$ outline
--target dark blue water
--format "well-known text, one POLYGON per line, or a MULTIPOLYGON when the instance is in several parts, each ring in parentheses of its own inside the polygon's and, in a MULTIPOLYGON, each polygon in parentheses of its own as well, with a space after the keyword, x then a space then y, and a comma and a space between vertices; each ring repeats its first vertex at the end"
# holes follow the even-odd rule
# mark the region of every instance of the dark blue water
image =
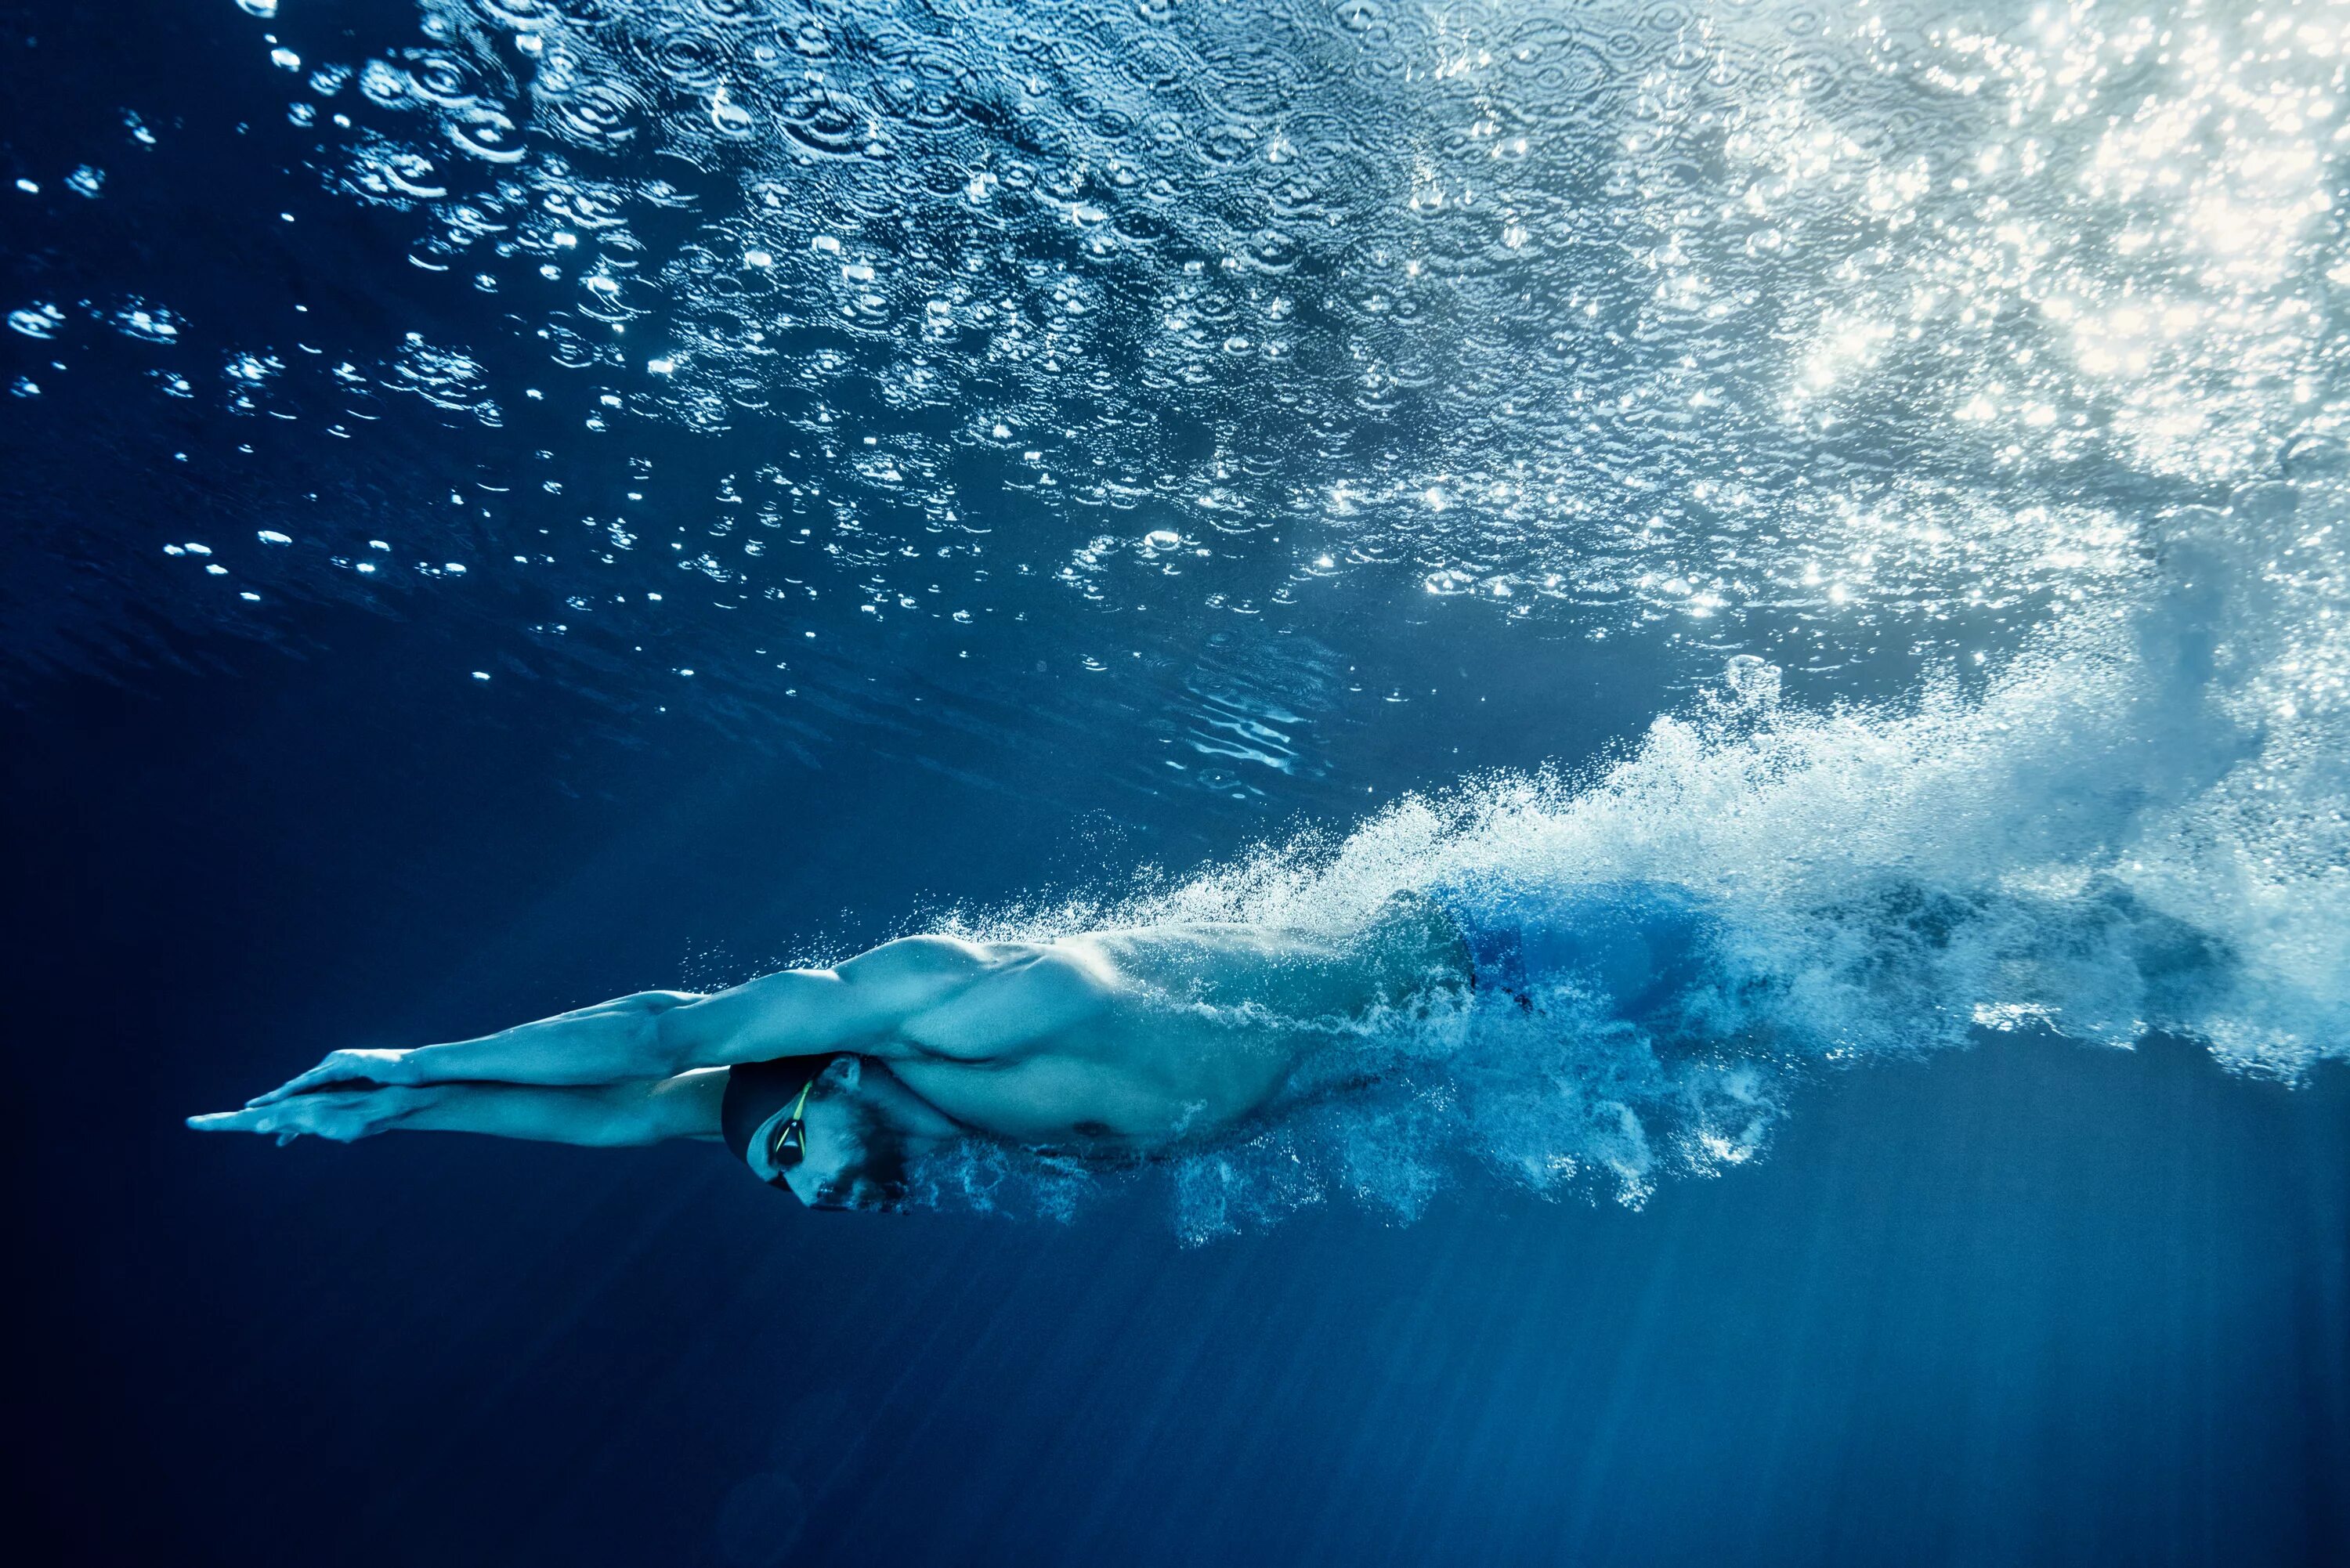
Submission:
POLYGON ((2342 373, 2326 306, 2334 165, 2299 162, 2336 56, 2225 14, 2173 57, 2112 16, 2067 45, 2028 16, 1900 15, 1885 50, 1833 15, 1772 6, 1035 12, 1025 33, 973 7, 231 5, 0 9, 0 772, 7 794, 16 1375, 8 1468, 20 1554, 57 1563, 2331 1563, 2350 1545, 2350 1079, 2342 1067, 2342 373), (1466 1059, 1453 1113, 1335 1112, 1299 1134, 1311 1180, 1239 1159, 1204 1216, 1196 1164, 1102 1180, 1057 1219, 949 1204, 900 1217, 802 1211, 701 1145, 610 1153, 435 1137, 280 1148, 184 1129, 337 1047, 456 1038, 641 986, 708 987, 954 917, 1053 924, 1053 906, 1311 908, 1493 864, 1589 880, 1596 865, 1700 883, 1740 910, 1742 952, 1813 1003, 1765 1049, 1523 1044, 1466 1059), (2171 999, 2098 936, 2115 881, 2242 959, 2227 989, 2171 999), (1876 876, 2003 895, 1991 937, 1935 944, 1876 876), (2199 128, 2162 145, 2184 183, 2145 190, 2096 160, 2106 117, 2199 128), (1603 1075, 1644 1132, 1636 1150, 1553 1096, 1603 1075), (767 254, 763 316, 694 258, 767 254), (2112 313, 2158 287, 2175 315, 2149 350, 2112 313), (1902 290, 1921 281, 2005 309, 1936 316, 1902 290), (477 139, 531 94, 519 164, 477 139), (1739 1075, 1763 1074, 1765 1108, 1723 1123, 1739 1075), (390 61, 415 90, 312 73, 390 61), (442 196, 380 200, 384 168, 442 196))
MULTIPOLYGON (((1051 805, 1010 806, 1000 834, 946 865, 900 823, 971 804, 957 783, 884 765, 804 774, 709 742, 650 752, 576 741, 587 712, 556 704, 459 720, 405 689, 397 634, 356 624, 309 664, 261 653, 131 692, 72 683, 10 722, 8 782, 23 919, 11 954, 22 1098, 13 1226, 22 1327, 12 1473, 44 1560, 448 1562, 1282 1561, 2326 1563, 2345 1544, 2350 1083, 2333 1071, 2300 1091, 2227 1076, 2193 1047, 2157 1042, 2130 1055, 2032 1038, 1829 1077, 1758 1168, 1668 1189, 1645 1210, 1463 1192, 1408 1227, 1329 1208, 1203 1250, 1181 1247, 1149 1194, 1114 1195, 1067 1226, 949 1215, 862 1217, 797 1210, 701 1146, 612 1154, 396 1137, 348 1147, 199 1144, 176 1118, 273 1076, 318 1042, 436 1038, 677 971, 682 952, 795 929, 811 902, 885 908, 942 885, 1012 888, 1055 857, 1066 820, 1051 805)), ((1137 839, 1173 854, 1180 830, 1144 819, 1137 839)))

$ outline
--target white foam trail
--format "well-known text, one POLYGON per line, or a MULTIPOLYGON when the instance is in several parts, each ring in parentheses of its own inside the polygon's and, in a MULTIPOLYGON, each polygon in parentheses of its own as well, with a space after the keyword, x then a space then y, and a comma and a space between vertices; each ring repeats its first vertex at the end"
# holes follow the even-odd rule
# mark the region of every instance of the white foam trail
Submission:
POLYGON ((1269 849, 1115 909, 1123 919, 1243 919, 1332 930, 1357 927, 1395 893, 1503 875, 1518 886, 1649 880, 1689 886, 1719 906, 1726 931, 1702 1003, 1667 1038, 1558 999, 1542 1017, 1489 1003, 1473 1017, 1378 1029, 1359 1047, 1373 1085, 1326 1099, 1251 1141, 1180 1160, 1174 1178, 1180 1228, 1201 1238, 1342 1192, 1408 1217, 1448 1180, 1476 1168, 1546 1193, 1596 1185, 1636 1204, 1668 1173, 1712 1170, 1752 1157, 1785 1108, 1790 1069, 1965 1044, 1979 1030, 2025 1028, 2117 1047, 2158 1031, 2202 1041, 2230 1068, 2290 1080, 2350 1052, 2350 659, 2340 486, 2248 490, 2230 510, 2182 509, 2149 531, 2151 560, 2135 594, 2058 622, 1978 692, 1944 677, 1903 703, 1804 712, 1780 704, 1770 671, 1735 660, 1721 691, 1690 712, 1659 719, 1633 754, 1594 774, 1488 777, 1387 809, 1336 843, 1311 838, 1269 849))

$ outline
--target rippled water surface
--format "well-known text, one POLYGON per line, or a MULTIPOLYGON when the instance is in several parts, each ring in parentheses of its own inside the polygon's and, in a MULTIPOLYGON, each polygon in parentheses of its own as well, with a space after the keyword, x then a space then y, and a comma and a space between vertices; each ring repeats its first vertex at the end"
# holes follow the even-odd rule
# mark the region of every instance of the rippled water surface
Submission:
POLYGON ((2336 462, 2340 18, 2331 8, 1642 5, 543 4, 225 10, 208 28, 255 63, 230 188, 175 188, 222 126, 86 102, 13 195, 15 392, 100 398, 127 427, 225 409, 169 482, 238 496, 172 538, 151 514, 36 518, 88 577, 12 581, 22 663, 71 663, 146 619, 268 630, 272 602, 332 597, 465 624, 473 661, 684 704, 807 740, 906 713, 912 681, 966 722, 1009 701, 1035 729, 1143 722, 1130 750, 1242 790, 1298 765, 1296 701, 1348 704, 1359 620, 1441 615, 1448 637, 1529 658, 1562 636, 1756 655, 1823 675, 2005 653, 2059 609, 2095 612, 2135 582, 2156 516, 2336 462), (197 219, 266 285, 248 295, 192 236, 123 233, 153 204, 197 219), (1193 669, 1199 648, 1286 639, 1268 670, 1193 669))
MULTIPOLYGON (((2350 375, 2345 362, 2350 12, 2336 5, 1207 0, 205 0, 190 7, 2 7, 0 687, 24 722, 19 794, 86 826, 36 892, 142 934, 75 947, 107 976, 165 970, 183 940, 243 998, 306 996, 312 1032, 471 1030, 637 984, 713 983, 923 923, 1042 932, 1102 919, 1233 915, 1346 930, 1398 891, 1656 879, 1699 890, 1728 932, 1703 1001, 1667 1032, 1575 1013, 1371 1030, 1355 1064, 1378 1084, 1249 1139, 1106 1183, 991 1150, 931 1173, 929 1198, 1017 1247, 1080 1246, 967 1211, 1121 1216, 1171 1247, 1295 1248, 1344 1272, 1328 1215, 1451 1238, 1441 1203, 1559 1199, 1645 1223, 1714 1174, 1792 1226, 1837 1164, 1804 1107, 1892 1144, 1840 1068, 1905 1083, 1939 1047, 2032 1054, 2152 1044, 2209 1122, 2110 1112, 2143 1177, 2203 1158, 2303 1271, 2254 1338, 2285 1359, 2173 1394, 2189 1404, 2304 1384, 2303 1456, 2341 1452, 2343 1363, 2297 1355, 2343 1319, 2338 1090, 2350 1027, 2350 375), (344 935, 304 978, 198 936, 203 889, 344 935), (2257 1103, 2319 1152, 2291 1170, 2233 1160, 2257 1103)), ((736 1563, 851 1540, 805 1453, 733 1479, 691 1538, 736 1563)), ((1794 1560, 2076 1561, 2095 1532, 1806 1535, 1782 1517, 1769 1551, 1794 1560)), ((1607 1518, 1588 1470, 1569 1538, 1462 1537, 1525 1560, 1694 1560, 1733 1538, 1607 1518)), ((1504 1423, 1451 1435, 1525 1490, 1506 1507, 1454 1478, 1447 1518, 1533 1518, 1552 1500, 1504 1423)), ((1048 1542, 965 1519, 899 1550, 1140 1551, 1110 1511, 1048 1542)), ((162 1083, 216 1097, 300 1050, 252 1023, 162 1083)), ((1444 1328, 1399 1283, 1363 1354, 1395 1379, 1444 1328)), ((2280 1562, 2342 1537, 2341 1497, 2269 1467, 2304 1521, 2246 1559, 2280 1562)), ((2075 1093, 2055 1067, 1950 1066, 1957 1107, 2075 1093)), ((1906 1280, 1982 1306, 1981 1345, 2050 1321, 1915 1264, 1906 1280)), ((2185 1300, 2171 1260, 2115 1272, 2137 1304, 2185 1300)), ((1908 1171, 1867 1167, 1917 1202, 1967 1154, 1908 1171)), ((179 1026, 161 982, 124 1040, 179 1026)), ((1741 1251, 1676 1230, 1680 1269, 1741 1251)), ((2041 1508, 1986 1482, 1978 1521, 2041 1508)), ((1603 1467, 1621 1415, 1573 1428, 1603 1467)), ((1462 1358, 1496 1379, 1533 1348, 1462 1358)))

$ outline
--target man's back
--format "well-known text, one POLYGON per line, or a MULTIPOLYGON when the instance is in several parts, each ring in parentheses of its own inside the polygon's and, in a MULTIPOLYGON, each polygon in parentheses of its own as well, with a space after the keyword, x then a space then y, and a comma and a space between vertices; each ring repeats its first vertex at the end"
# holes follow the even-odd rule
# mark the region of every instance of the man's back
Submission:
POLYGON ((1421 905, 1396 905, 1367 929, 1341 939, 1240 923, 1197 923, 1096 932, 1045 943, 991 950, 988 970, 934 1008, 910 1013, 878 1052, 905 1085, 952 1120, 984 1135, 1023 1144, 1146 1153, 1180 1140, 1211 1136, 1275 1104, 1305 1060, 1360 1026, 1375 1010, 1405 1006, 1467 976, 1461 940, 1440 914, 1421 905))

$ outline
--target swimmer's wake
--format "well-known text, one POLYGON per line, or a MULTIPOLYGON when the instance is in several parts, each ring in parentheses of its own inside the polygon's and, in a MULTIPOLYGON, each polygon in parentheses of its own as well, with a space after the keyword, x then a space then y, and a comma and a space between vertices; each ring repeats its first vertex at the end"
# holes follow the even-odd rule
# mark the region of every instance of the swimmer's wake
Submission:
POLYGON ((2147 590, 2113 621, 2052 631, 1977 697, 1936 685, 1908 711, 1783 711, 1771 670, 1736 660, 1727 691, 1694 716, 1659 720, 1636 754, 1594 779, 1499 778, 1392 808, 1334 846, 1293 846, 1108 909, 1088 931, 983 927, 891 942, 833 968, 773 974, 710 996, 645 992, 466 1042, 405 1051, 342 1051, 240 1110, 192 1119, 200 1129, 351 1139, 394 1128, 461 1130, 592 1145, 723 1137, 757 1175, 815 1205, 874 1208, 947 1200, 1056 1208, 1091 1172, 1154 1162, 1171 1166, 1184 1232, 1200 1237, 1340 1191, 1409 1215, 1457 1168, 1476 1166, 1546 1192, 1596 1178, 1636 1203, 1669 1170, 1706 1171, 1752 1157, 1777 1117, 1785 1074, 1804 1064, 1963 1043, 1975 1029, 2033 1026, 2116 1046, 2158 1030, 2202 1040, 2235 1068, 2289 1078, 2345 1046, 2340 955, 2350 921, 2339 686, 2313 686, 2311 668, 2339 659, 2338 576, 2281 574, 2241 521, 2193 512, 2173 518, 2147 590))

